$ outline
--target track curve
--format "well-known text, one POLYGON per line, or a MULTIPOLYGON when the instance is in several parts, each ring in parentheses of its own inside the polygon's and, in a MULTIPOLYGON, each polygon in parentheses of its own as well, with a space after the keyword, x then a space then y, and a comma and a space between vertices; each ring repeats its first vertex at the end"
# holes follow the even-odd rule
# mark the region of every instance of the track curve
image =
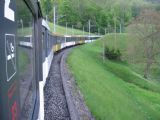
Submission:
POLYGON ((50 70, 48 78, 46 84, 44 88, 45 108, 45 120, 71 120, 69 112, 68 107, 64 90, 62 81, 61 72, 60 64, 63 54, 66 54, 66 52, 65 50, 55 55, 54 56, 50 70))

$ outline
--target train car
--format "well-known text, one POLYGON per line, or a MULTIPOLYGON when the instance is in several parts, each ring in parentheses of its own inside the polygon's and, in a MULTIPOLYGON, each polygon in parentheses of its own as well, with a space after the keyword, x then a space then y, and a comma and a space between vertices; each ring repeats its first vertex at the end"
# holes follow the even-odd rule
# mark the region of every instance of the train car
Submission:
POLYGON ((92 36, 87 35, 86 37, 85 35, 85 43, 88 43, 96 41, 97 39, 103 37, 99 35, 98 36, 96 35, 90 35, 92 36))
POLYGON ((40 38, 41 30, 41 17, 42 15, 39 6, 38 0, 0 0, 0 28, 0 64, 1 68, 0 73, 0 120, 32 120, 38 118, 39 106, 39 81, 42 77, 41 74, 42 70, 41 63, 41 53, 40 49, 41 46, 39 42, 40 38))
POLYGON ((51 39, 52 39, 50 33, 50 29, 46 21, 44 20, 42 20, 42 58, 43 62, 42 60, 43 64, 42 62, 43 66, 42 64, 43 70, 43 80, 45 85, 45 81, 48 75, 49 70, 51 63, 51 62, 53 58, 53 53, 52 48, 51 44, 52 46, 51 39))
POLYGON ((75 40, 73 39, 74 38, 69 35, 65 35, 64 38, 65 36, 65 42, 66 40, 65 47, 67 47, 75 45, 75 40))
POLYGON ((61 35, 53 34, 54 38, 55 38, 53 47, 53 51, 56 52, 60 50, 61 48, 61 38, 64 36, 61 35))

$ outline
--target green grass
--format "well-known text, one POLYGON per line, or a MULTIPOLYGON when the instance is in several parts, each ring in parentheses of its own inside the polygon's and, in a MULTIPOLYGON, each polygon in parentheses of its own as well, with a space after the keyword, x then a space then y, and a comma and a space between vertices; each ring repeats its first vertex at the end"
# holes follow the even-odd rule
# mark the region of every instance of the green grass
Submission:
MULTIPOLYGON (((114 33, 107 35, 101 38, 100 40, 102 40, 106 46, 108 46, 110 48, 116 48, 120 49, 120 51, 124 54, 126 51, 127 46, 130 41, 128 40, 130 40, 128 34, 127 33, 117 34, 116 33, 116 37, 114 33)), ((99 43, 95 43, 98 44, 103 44, 101 42, 97 42, 99 43)))
POLYGON ((32 35, 32 27, 24 27, 23 29, 21 28, 18 29, 18 35, 22 37, 24 36, 31 35, 32 35))
POLYGON ((106 4, 111 4, 113 6, 117 4, 122 4, 122 3, 130 5, 134 4, 132 3, 138 3, 136 4, 143 5, 148 3, 144 0, 125 0, 125 3, 124 2, 123 0, 106 0, 108 1, 104 0, 100 0, 102 1, 96 0, 88 0, 95 3, 101 7, 105 8, 109 5, 106 4))
POLYGON ((19 58, 18 56, 19 60, 18 59, 19 63, 19 69, 20 73, 18 74, 22 75, 26 72, 27 66, 30 62, 28 54, 21 48, 20 48, 18 52, 19 52, 19 58))
MULTIPOLYGON (((30 35, 32 34, 32 30, 29 26, 28 28, 22 28, 24 29, 20 28, 19 27, 18 32, 19 36, 23 36, 30 35)), ((83 31, 81 30, 75 29, 74 28, 72 32, 72 28, 68 28, 67 30, 67 34, 69 35, 83 35, 83 31)), ((56 33, 63 35, 65 35, 66 33, 66 28, 62 26, 56 25, 56 33)), ((53 32, 53 23, 48 22, 49 26, 51 31, 53 32)), ((89 33, 88 32, 84 32, 84 35, 89 35, 89 33)), ((91 35, 94 35, 92 32, 91 35)))
MULTIPOLYGON (((70 35, 83 35, 83 31, 81 30, 75 29, 74 28, 72 32, 72 28, 67 28, 67 34, 70 35)), ((56 25, 56 33, 64 35, 66 34, 66 28, 62 26, 56 25)), ((51 30, 53 33, 53 23, 49 23, 51 22, 48 23, 51 30)), ((84 32, 84 35, 89 35, 89 33, 88 32, 84 32)))
POLYGON ((83 46, 80 46, 74 49, 69 56, 67 61, 71 70, 80 89, 84 96, 85 101, 88 106, 90 110, 97 120, 160 120, 160 90, 159 85, 151 81, 148 81, 142 78, 141 75, 132 70, 129 65, 125 63, 106 60, 107 61, 103 62, 101 54, 102 54, 102 41, 98 41, 91 44, 87 44, 83 46))

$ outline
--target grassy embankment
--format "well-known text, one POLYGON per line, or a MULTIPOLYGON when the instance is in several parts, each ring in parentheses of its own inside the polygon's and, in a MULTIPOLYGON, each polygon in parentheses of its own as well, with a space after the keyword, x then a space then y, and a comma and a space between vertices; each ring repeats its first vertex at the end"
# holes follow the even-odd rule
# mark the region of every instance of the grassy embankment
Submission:
MULTIPOLYGON (((83 31, 81 30, 75 29, 74 28, 72 32, 72 28, 67 28, 67 34, 69 35, 83 35, 83 31)), ((66 33, 66 28, 62 26, 56 25, 56 33, 63 35, 65 35, 66 33)), ((53 33, 53 23, 48 23, 51 30, 53 33)), ((88 32, 84 32, 84 35, 89 35, 89 33, 88 32)))
MULTIPOLYGON (((84 34, 82 30, 75 29, 71 30, 73 29, 68 27, 67 30, 67 34, 70 35, 84 35, 82 34, 86 35, 90 35, 89 34, 88 32, 84 32, 84 34)), ((28 28, 23 28, 23 31, 21 28, 18 30, 18 34, 22 36, 31 35, 32 30, 29 26, 28 28)), ((62 26, 56 25, 56 33, 61 35, 65 35, 66 33, 66 28, 62 26)), ((53 23, 48 22, 49 28, 50 26, 50 31, 53 32, 53 23)), ((92 32, 91 34, 93 34, 92 32)))
MULTIPOLYGON (((145 80, 142 76, 131 69, 129 65, 123 62, 118 62, 106 60, 103 63, 102 56, 102 41, 98 41, 96 42, 75 48, 69 56, 68 63, 78 85, 80 89, 84 96, 85 101, 92 113, 97 120, 160 120, 160 89, 159 84, 154 83, 153 81, 149 81, 145 80)), ((118 46, 123 48, 127 44, 127 40, 123 42, 119 42, 118 46)), ((121 35, 117 37, 117 42, 124 39, 125 35, 121 35)), ((112 34, 109 38, 113 38, 112 34)))

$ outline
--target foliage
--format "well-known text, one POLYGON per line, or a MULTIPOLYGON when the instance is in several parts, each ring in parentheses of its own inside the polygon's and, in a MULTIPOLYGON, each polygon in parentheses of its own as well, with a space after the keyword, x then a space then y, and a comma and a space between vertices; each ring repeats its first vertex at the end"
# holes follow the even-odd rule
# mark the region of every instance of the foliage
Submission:
POLYGON ((119 49, 116 50, 115 48, 110 49, 110 48, 106 46, 105 49, 105 57, 110 60, 120 60, 121 58, 121 53, 119 49))
POLYGON ((138 17, 137 15, 137 18, 133 20, 132 24, 130 24, 129 29, 130 35, 133 36, 134 34, 134 42, 131 43, 130 47, 130 49, 132 45, 133 50, 131 51, 129 55, 137 54, 137 52, 141 52, 143 54, 140 59, 137 57, 134 58, 134 61, 144 62, 145 63, 144 76, 145 78, 149 78, 151 69, 151 66, 156 63, 159 63, 159 59, 158 59, 160 55, 160 50, 159 52, 160 46, 159 48, 160 40, 159 41, 160 34, 159 36, 160 28, 160 16, 159 18, 160 12, 153 9, 148 9, 148 8, 143 10, 142 11, 138 17), (138 46, 140 45, 141 47, 138 46))
MULTIPOLYGON (((122 61, 126 61, 132 69, 143 76, 144 75, 144 71, 146 67, 146 59, 144 51, 144 43, 140 42, 139 40, 134 33, 132 35, 130 31, 130 33, 126 33, 120 34, 117 33, 116 35, 117 40, 115 42, 115 34, 111 34, 104 36, 106 37, 101 38, 101 41, 110 48, 110 49, 115 47, 115 43, 116 44, 116 48, 120 50, 121 54, 121 59, 122 61)), ((155 60, 158 62, 154 62, 151 67, 150 70, 149 78, 147 78, 151 81, 160 81, 160 70, 159 66, 158 61, 160 61, 160 56, 158 55, 157 55, 155 60)), ((159 51, 159 43, 154 45, 158 47, 153 48, 155 49, 154 52, 159 51)), ((100 43, 100 44, 102 47, 102 43, 100 43)))
POLYGON ((43 15, 44 17, 48 16, 48 19, 51 20, 53 19, 53 0, 41 0, 40 3, 41 1, 41 6, 43 15))
POLYGON ((101 34, 105 34, 105 28, 109 29, 107 30, 113 33, 114 29, 114 25, 116 21, 116 27, 118 32, 120 27, 120 23, 122 26, 122 30, 124 33, 124 28, 132 18, 133 17, 137 14, 138 8, 144 4, 143 0, 137 1, 136 2, 137 7, 134 7, 135 4, 133 4, 135 0, 127 0, 125 1, 121 0, 115 1, 117 0, 106 0, 108 1, 103 0, 99 1, 100 0, 41 0, 42 11, 43 11, 44 16, 48 15, 48 17, 49 21, 53 21, 53 4, 56 5, 56 16, 64 16, 58 20, 58 24, 65 26, 67 21, 69 27, 75 26, 75 28, 79 29, 83 29, 83 27, 85 27, 85 31, 89 31, 88 25, 88 21, 91 20, 91 32, 96 33, 98 33, 98 27, 99 29, 101 34), (115 21, 113 20, 116 19, 115 21))

